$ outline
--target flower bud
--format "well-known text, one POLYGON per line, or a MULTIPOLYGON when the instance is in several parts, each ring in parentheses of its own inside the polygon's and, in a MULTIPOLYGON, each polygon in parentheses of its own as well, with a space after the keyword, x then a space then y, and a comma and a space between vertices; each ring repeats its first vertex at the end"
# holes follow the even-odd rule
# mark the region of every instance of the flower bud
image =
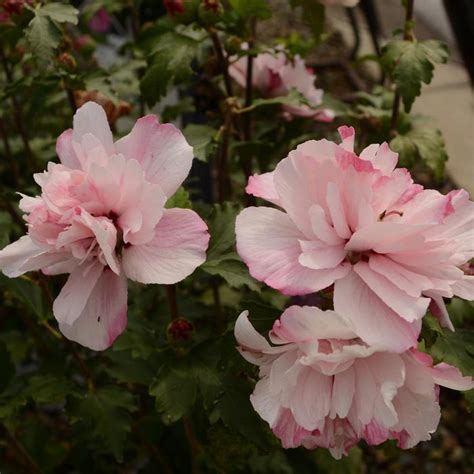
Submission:
POLYGON ((174 21, 178 23, 187 24, 191 23, 197 19, 197 13, 199 5, 199 0, 164 0, 164 5, 166 9, 168 14, 172 17, 174 21))
POLYGON ((191 322, 184 318, 178 318, 171 321, 167 328, 167 336, 168 340, 172 343, 188 342, 192 339, 194 331, 194 327, 191 322))
POLYGON ((224 9, 220 1, 221 0, 202 0, 198 11, 199 21, 205 26, 209 26, 219 21, 221 17, 224 12, 224 9))
POLYGON ((63 68, 68 71, 72 71, 76 68, 77 64, 76 61, 73 56, 68 53, 64 52, 57 57, 58 61, 63 68))

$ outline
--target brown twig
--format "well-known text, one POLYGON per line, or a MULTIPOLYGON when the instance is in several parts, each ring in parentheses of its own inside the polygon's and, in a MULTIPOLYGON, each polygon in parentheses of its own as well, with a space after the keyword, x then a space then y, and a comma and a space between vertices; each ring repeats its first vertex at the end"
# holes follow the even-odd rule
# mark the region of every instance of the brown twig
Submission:
POLYGON ((5 428, 6 433, 11 444, 14 449, 19 455, 19 459, 24 466, 28 468, 28 472, 35 474, 41 474, 41 471, 33 459, 21 443, 10 431, 6 426, 5 428))
POLYGON ((220 68, 223 75, 226 93, 230 98, 233 94, 232 81, 229 74, 228 67, 228 59, 224 52, 221 42, 217 33, 213 28, 208 30, 210 36, 213 43, 214 49, 216 53, 220 68))
POLYGON ((165 285, 166 292, 171 320, 176 320, 179 316, 177 302, 176 289, 176 285, 165 285))
MULTIPOLYGON (((414 41, 413 29, 414 7, 414 0, 406 0, 405 21, 404 28, 404 32, 403 39, 407 41, 414 41)), ((397 125, 399 116, 401 101, 401 96, 398 90, 396 89, 392 108, 391 123, 390 121, 389 137, 391 138, 396 135, 397 125)))
POLYGON ((198 458, 201 451, 201 446, 195 435, 192 422, 189 418, 183 416, 183 424, 185 433, 189 444, 191 456, 191 461, 192 465, 191 470, 192 474, 199 474, 200 472, 198 464, 198 458))

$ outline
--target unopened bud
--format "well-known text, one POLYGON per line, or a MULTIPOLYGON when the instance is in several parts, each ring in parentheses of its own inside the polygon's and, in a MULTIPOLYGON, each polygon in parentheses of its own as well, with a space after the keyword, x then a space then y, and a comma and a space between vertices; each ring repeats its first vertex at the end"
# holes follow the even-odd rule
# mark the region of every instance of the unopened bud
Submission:
POLYGON ((173 343, 186 342, 191 340, 193 336, 194 331, 194 327, 191 322, 184 318, 178 318, 171 321, 167 329, 167 336, 169 341, 173 343))
POLYGON ((73 56, 72 57, 69 53, 63 52, 58 57, 58 61, 66 70, 70 71, 74 70, 77 66, 76 61, 73 56))

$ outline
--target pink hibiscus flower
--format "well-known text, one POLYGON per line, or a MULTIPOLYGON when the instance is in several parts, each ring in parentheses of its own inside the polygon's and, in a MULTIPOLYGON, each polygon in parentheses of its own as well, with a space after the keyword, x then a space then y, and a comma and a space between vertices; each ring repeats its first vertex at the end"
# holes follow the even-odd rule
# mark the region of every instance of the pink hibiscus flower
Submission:
MULTIPOLYGON (((294 88, 302 94, 311 106, 305 105, 298 106, 284 105, 283 109, 286 117, 296 116, 301 117, 313 117, 316 121, 329 122, 333 120, 335 113, 326 109, 314 110, 322 105, 323 90, 315 88, 315 76, 312 69, 307 67, 303 59, 298 54, 290 61, 282 48, 278 48, 274 53, 263 53, 254 58, 253 65, 252 84, 266 98, 285 96, 294 88)), ((247 58, 243 57, 239 59, 233 58, 232 63, 229 68, 229 73, 240 86, 245 87, 247 70, 247 58)), ((244 43, 241 49, 248 49, 248 44, 244 43)))
POLYGON ((288 295, 302 295, 318 291, 334 284, 334 305, 336 311, 351 318, 360 336, 369 344, 383 343, 390 349, 404 351, 416 343, 423 317, 431 300, 436 305, 442 323, 452 329, 442 298, 456 295, 469 300, 474 299, 474 276, 466 274, 460 268, 474 256, 474 204, 463 189, 443 195, 433 190, 423 190, 422 186, 414 184, 407 169, 395 169, 397 154, 391 151, 387 144, 369 146, 358 156, 353 152, 354 129, 341 126, 342 146, 326 140, 309 141, 299 146, 277 165, 275 172, 252 176, 249 180, 247 192, 276 204, 284 210, 265 207, 248 207, 237 217, 236 228, 238 252, 255 278, 288 295))
POLYGON ((389 439, 396 439, 400 448, 411 448, 421 441, 428 440, 437 427, 441 416, 438 398, 438 385, 460 390, 468 390, 474 387, 472 377, 463 377, 459 370, 443 362, 433 367, 431 357, 414 349, 400 354, 386 352, 376 346, 369 346, 360 339, 351 323, 332 311, 323 311, 315 307, 302 307, 294 306, 287 309, 275 323, 269 335, 274 347, 252 327, 245 312, 240 315, 235 325, 235 336, 240 346, 239 350, 245 359, 259 367, 259 380, 251 397, 252 406, 270 426, 285 448, 304 446, 310 449, 318 447, 328 448, 335 458, 339 458, 361 439, 372 445, 377 445, 389 439))
POLYGON ((190 209, 165 209, 165 203, 175 192, 189 173, 194 152, 180 131, 170 124, 160 124, 155 116, 149 115, 138 120, 130 134, 114 143, 104 109, 94 102, 87 102, 74 115, 74 128, 67 130, 58 138, 56 149, 62 164, 49 163, 47 171, 34 175, 43 192, 37 197, 23 196, 19 206, 26 214, 28 234, 0 251, 0 270, 9 277, 16 277, 26 272, 40 269, 46 274, 70 273, 69 278, 54 303, 53 311, 62 332, 66 337, 94 350, 105 350, 125 328, 127 320, 127 278, 143 283, 173 284, 187 277, 204 261, 209 238, 206 223, 190 209))

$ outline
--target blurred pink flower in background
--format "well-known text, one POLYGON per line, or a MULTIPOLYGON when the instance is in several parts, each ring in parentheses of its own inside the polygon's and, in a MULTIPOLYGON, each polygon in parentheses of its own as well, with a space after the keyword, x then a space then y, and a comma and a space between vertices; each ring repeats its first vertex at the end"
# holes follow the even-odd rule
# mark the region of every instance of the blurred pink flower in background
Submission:
POLYGON ((389 439, 396 439, 400 448, 411 448, 421 441, 428 440, 437 427, 440 419, 438 396, 439 385, 459 390, 468 390, 474 387, 472 377, 464 377, 455 367, 442 363, 433 367, 431 356, 413 349, 401 354, 385 352, 380 347, 367 345, 360 338, 350 322, 332 311, 323 311, 315 307, 291 306, 275 323, 269 336, 273 346, 251 326, 247 312, 240 314, 235 327, 235 336, 239 344, 239 350, 245 359, 259 367, 259 380, 251 397, 252 406, 270 426, 285 448, 304 446, 310 449, 326 447, 337 460, 361 439, 372 445, 377 445, 389 439))
POLYGON ((102 8, 98 9, 96 13, 90 18, 88 25, 90 30, 96 33, 105 33, 109 31, 111 27, 112 23, 112 19, 110 15, 106 9, 102 7, 102 8))
POLYGON ((159 124, 156 116, 148 115, 137 121, 130 134, 114 143, 104 109, 94 102, 88 102, 75 113, 73 129, 65 130, 57 140, 57 152, 62 164, 49 163, 46 171, 34 176, 43 193, 36 197, 23 196, 19 206, 26 214, 28 234, 0 251, 0 268, 9 278, 39 269, 50 275, 69 273, 69 278, 54 303, 53 310, 61 331, 68 338, 97 351, 106 349, 125 328, 127 320, 127 278, 143 283, 173 284, 187 277, 204 261, 209 238, 206 224, 194 211, 187 209, 165 209, 165 202, 173 195, 189 173, 194 153, 181 132, 171 124, 159 124))
POLYGON ((341 126, 342 145, 327 140, 309 141, 300 145, 278 164, 274 172, 254 176, 249 179, 247 192, 279 206, 282 210, 266 207, 251 207, 242 211, 236 220, 237 250, 255 278, 288 295, 303 295, 322 290, 334 283, 334 309, 352 320, 360 337, 370 344, 384 344, 395 351, 404 351, 415 344, 421 327, 421 321, 431 301, 436 304, 442 325, 452 328, 443 300, 456 295, 468 300, 474 299, 474 276, 464 273, 462 266, 474 256, 474 204, 463 189, 444 195, 434 190, 426 190, 414 183, 407 169, 395 169, 398 157, 386 144, 368 146, 358 157, 354 152, 354 129, 341 126))
MULTIPOLYGON (((311 106, 305 105, 283 105, 283 109, 287 117, 312 117, 316 120, 326 122, 333 121, 334 113, 327 109, 321 109, 324 91, 315 87, 315 76, 312 69, 307 67, 303 59, 298 54, 290 60, 282 48, 278 48, 274 53, 261 53, 253 59, 252 85, 266 98, 285 96, 293 89, 301 93, 311 106)), ((228 72, 240 86, 245 87, 247 71, 247 56, 239 59, 233 58, 228 72)), ((248 49, 248 45, 244 43, 241 49, 248 49)))

